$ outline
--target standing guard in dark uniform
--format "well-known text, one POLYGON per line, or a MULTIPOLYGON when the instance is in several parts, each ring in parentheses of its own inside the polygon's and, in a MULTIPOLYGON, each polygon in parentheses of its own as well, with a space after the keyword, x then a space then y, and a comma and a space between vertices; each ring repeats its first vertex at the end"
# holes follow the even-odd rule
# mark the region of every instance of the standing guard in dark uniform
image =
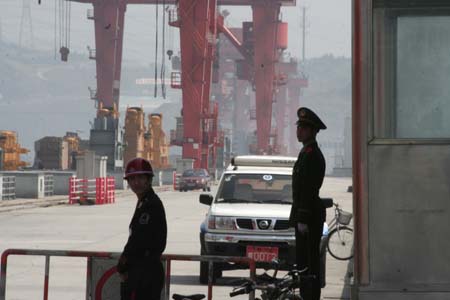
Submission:
POLYGON ((164 283, 164 271, 161 259, 161 255, 166 248, 167 230, 166 218, 163 205, 161 201, 154 191, 151 185, 154 173, 150 164, 147 160, 140 158, 135 158, 127 164, 125 178, 133 192, 137 195, 138 199, 135 211, 129 227, 130 234, 119 261, 117 268, 122 280, 121 287, 121 300, 159 300, 164 283))
POLYGON ((326 129, 326 126, 314 112, 307 108, 302 107, 297 112, 298 117, 297 126, 297 135, 298 141, 302 143, 303 147, 294 166, 292 179, 293 201, 289 221, 291 227, 295 227, 296 241, 296 254, 298 270, 301 270, 307 267, 309 275, 314 275, 314 279, 302 282, 300 289, 301 295, 304 300, 320 300, 321 289, 320 278, 320 243, 323 232, 323 224, 325 220, 325 209, 319 196, 319 191, 322 185, 325 173, 325 159, 316 141, 316 135, 322 129, 326 129))

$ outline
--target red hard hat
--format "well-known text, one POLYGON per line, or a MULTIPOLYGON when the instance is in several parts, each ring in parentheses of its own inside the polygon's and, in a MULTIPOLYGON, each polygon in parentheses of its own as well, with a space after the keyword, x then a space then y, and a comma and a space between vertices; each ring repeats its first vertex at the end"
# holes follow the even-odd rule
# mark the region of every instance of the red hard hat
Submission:
POLYGON ((141 158, 137 157, 139 158, 135 158, 128 162, 127 167, 126 165, 125 175, 124 179, 127 179, 132 176, 142 174, 147 174, 151 176, 155 175, 154 174, 152 167, 149 161, 145 159, 141 158))

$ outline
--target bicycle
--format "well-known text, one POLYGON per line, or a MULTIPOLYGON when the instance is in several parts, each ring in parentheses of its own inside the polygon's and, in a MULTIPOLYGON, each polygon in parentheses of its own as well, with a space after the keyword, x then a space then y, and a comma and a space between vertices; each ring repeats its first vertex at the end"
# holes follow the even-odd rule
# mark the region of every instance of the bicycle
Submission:
POLYGON ((254 298, 257 300, 304 300, 296 290, 300 288, 300 282, 303 280, 310 280, 316 277, 313 275, 301 275, 307 271, 307 268, 300 270, 292 269, 282 278, 276 278, 279 262, 275 261, 274 263, 276 267, 272 276, 264 273, 257 278, 256 282, 248 279, 241 285, 234 288, 230 295, 232 297, 243 294, 247 294, 257 290, 261 291, 261 298, 254 298))
POLYGON ((329 233, 327 237, 326 243, 327 249, 331 256, 339 260, 350 260, 353 256, 353 229, 348 226, 354 214, 345 211, 341 209, 337 203, 333 203, 334 207, 335 207, 334 212, 335 216, 331 221, 329 225, 329 233))

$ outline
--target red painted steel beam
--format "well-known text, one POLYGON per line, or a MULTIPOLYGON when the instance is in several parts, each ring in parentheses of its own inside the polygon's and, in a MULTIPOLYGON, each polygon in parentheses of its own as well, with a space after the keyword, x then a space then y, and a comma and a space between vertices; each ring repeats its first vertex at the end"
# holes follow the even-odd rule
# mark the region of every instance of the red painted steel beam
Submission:
POLYGON ((217 139, 218 135, 218 126, 217 122, 218 116, 218 106, 216 102, 211 108, 210 102, 213 71, 213 63, 216 49, 217 25, 218 16, 217 13, 217 0, 210 0, 209 3, 208 19, 209 31, 209 39, 207 35, 207 55, 205 73, 204 100, 204 105, 203 114, 209 116, 203 119, 203 136, 208 138, 203 140, 202 147, 201 167, 207 169, 212 166, 215 168, 216 164, 216 147, 218 143, 217 139), (211 161, 211 166, 209 165, 211 161))
POLYGON ((223 20, 217 22, 217 27, 219 32, 224 34, 224 36, 228 39, 244 58, 251 62, 252 58, 243 46, 242 44, 236 36, 232 33, 230 29, 229 29, 223 24, 223 20))
POLYGON ((278 148, 277 150, 277 154, 281 154, 286 155, 286 145, 284 137, 285 129, 287 124, 286 119, 286 111, 287 99, 288 95, 286 86, 279 86, 278 89, 276 105, 276 144, 278 148))
POLYGON ((364 125, 368 118, 364 110, 364 104, 365 98, 369 89, 368 85, 367 72, 372 68, 367 65, 369 43, 367 41, 367 26, 366 22, 370 19, 372 13, 368 6, 369 4, 361 0, 354 0, 352 12, 353 16, 353 21, 352 34, 353 38, 352 61, 353 64, 352 77, 353 82, 352 87, 352 149, 353 159, 352 163, 353 169, 353 210, 355 219, 355 260, 355 275, 356 287, 369 284, 370 280, 369 251, 369 230, 368 221, 367 184, 367 167, 366 165, 367 155, 365 147, 367 142, 364 130, 364 125))
MULTIPOLYGON (((218 5, 237 6, 248 6, 252 5, 255 1, 256 0, 218 0, 218 5)), ((125 0, 127 4, 162 4, 162 0, 125 0)), ((296 4, 296 0, 281 0, 277 1, 274 1, 274 3, 279 3, 283 6, 295 6, 296 4)), ((92 3, 97 0, 69 0, 73 2, 86 3, 92 3)), ((166 0, 166 4, 171 5, 177 4, 177 0, 166 0)))
POLYGON ((257 151, 260 153, 267 153, 271 152, 270 142, 270 138, 272 123, 272 109, 274 89, 275 68, 275 64, 277 60, 277 38, 278 18, 280 10, 280 4, 264 2, 255 2, 252 7, 253 9, 253 31, 255 43, 254 48, 254 63, 255 69, 254 82, 256 90, 255 96, 256 104, 257 142, 257 151))
POLYGON ((211 86, 212 67, 214 48, 216 20, 216 0, 180 0, 178 6, 180 25, 180 42, 182 71, 182 112, 184 128, 184 139, 182 153, 182 158, 190 158, 194 159, 194 167, 199 168, 208 168, 209 153, 208 148, 211 142, 208 137, 209 121, 206 117, 209 113, 209 98, 211 86))
POLYGON ((113 86, 113 100, 116 105, 118 111, 119 109, 120 87, 121 77, 121 72, 123 52, 123 45, 124 29, 125 19, 126 5, 120 5, 118 13, 118 19, 117 31, 118 37, 116 41, 115 58, 115 74, 114 78, 115 86, 113 86))
POLYGON ((105 108, 114 108, 118 109, 120 89, 120 81, 122 57, 124 17, 126 8, 125 2, 104 2, 94 2, 94 9, 95 34, 96 52, 97 95, 99 103, 105 108))

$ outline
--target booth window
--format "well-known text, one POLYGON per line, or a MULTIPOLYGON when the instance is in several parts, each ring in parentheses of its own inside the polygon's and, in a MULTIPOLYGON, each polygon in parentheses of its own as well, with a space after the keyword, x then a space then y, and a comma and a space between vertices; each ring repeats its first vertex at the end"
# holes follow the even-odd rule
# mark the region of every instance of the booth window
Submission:
POLYGON ((373 37, 373 119, 373 134, 375 138, 400 139, 450 139, 450 4, 446 1, 414 1, 414 6, 410 6, 411 1, 390 1, 374 0, 373 37), (427 7, 427 2, 433 2, 434 8, 427 7), (441 8, 436 8, 440 2, 441 8))

